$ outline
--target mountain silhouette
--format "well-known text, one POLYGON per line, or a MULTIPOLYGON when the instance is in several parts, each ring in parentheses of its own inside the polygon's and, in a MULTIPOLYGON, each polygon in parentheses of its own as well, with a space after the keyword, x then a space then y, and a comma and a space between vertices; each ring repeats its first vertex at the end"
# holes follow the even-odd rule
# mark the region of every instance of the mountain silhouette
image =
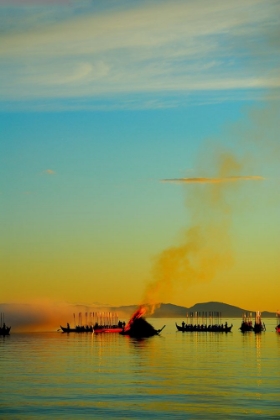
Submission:
MULTIPOLYGON (((163 303, 156 309, 152 315, 149 315, 149 317, 154 318, 186 318, 188 314, 197 312, 201 313, 203 312, 209 314, 209 312, 220 312, 223 318, 227 317, 232 318, 241 318, 244 313, 254 315, 257 309, 246 309, 224 303, 220 302, 213 301, 209 302, 197 303, 189 308, 168 303, 163 303)), ((111 310, 118 310, 127 313, 133 313, 137 309, 138 305, 131 305, 129 306, 124 306, 113 308, 111 310)), ((262 311, 262 317, 274 317, 276 313, 267 311, 262 311)))

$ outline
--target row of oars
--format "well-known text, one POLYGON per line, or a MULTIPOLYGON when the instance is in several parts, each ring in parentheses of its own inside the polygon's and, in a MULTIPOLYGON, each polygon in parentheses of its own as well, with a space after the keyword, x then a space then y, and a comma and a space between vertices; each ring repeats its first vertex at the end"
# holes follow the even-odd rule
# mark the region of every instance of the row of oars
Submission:
POLYGON ((222 313, 218 311, 196 311, 194 312, 187 312, 186 316, 187 322, 186 320, 186 324, 192 324, 201 325, 199 324, 208 325, 217 325, 221 324, 222 318, 222 313))
POLYGON ((1 312, 1 319, 0 324, 1 328, 3 324, 4 326, 5 320, 5 318, 4 313, 1 312))
POLYGON ((85 312, 83 317, 83 313, 79 312, 81 313, 78 313, 78 318, 76 321, 76 315, 77 314, 73 313, 74 323, 75 326, 77 321, 78 321, 78 325, 82 326, 83 325, 83 318, 85 321, 85 325, 93 325, 97 323, 99 325, 116 325, 118 322, 118 316, 116 313, 108 312, 85 312))

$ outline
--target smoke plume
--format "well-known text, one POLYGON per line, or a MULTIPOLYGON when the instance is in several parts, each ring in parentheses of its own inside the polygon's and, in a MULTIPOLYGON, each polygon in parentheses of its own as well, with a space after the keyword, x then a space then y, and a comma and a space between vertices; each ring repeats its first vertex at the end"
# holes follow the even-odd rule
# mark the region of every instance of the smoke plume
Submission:
POLYGON ((244 163, 230 152, 222 152, 217 154, 207 167, 216 167, 216 173, 214 177, 206 177, 171 179, 166 179, 162 182, 173 182, 185 185, 187 196, 186 205, 189 216, 189 226, 184 232, 182 243, 170 247, 162 251, 154 260, 151 276, 152 280, 148 284, 142 301, 147 304, 151 313, 160 302, 170 301, 173 291, 179 287, 185 291, 193 283, 207 284, 214 279, 218 271, 226 269, 233 264, 234 258, 231 241, 232 199, 232 193, 236 194, 241 185, 238 181, 259 181, 265 179, 261 176, 243 176, 244 163))

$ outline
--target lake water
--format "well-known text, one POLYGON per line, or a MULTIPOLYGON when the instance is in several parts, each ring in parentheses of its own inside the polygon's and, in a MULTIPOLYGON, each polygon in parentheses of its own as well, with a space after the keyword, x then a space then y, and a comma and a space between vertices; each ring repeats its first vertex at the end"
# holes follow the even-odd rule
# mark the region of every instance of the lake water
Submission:
POLYGON ((12 333, 7 337, 0 337, 0 419, 45 419, 49 418, 80 419, 88 418, 95 419, 237 419, 280 419, 280 335, 275 332, 275 319, 265 319, 267 331, 260 334, 239 332, 240 320, 226 320, 234 325, 231 333, 177 333, 174 319, 151 319, 151 323, 157 329, 167 324, 160 336, 139 340, 116 334, 64 334, 60 332, 30 333, 12 333))

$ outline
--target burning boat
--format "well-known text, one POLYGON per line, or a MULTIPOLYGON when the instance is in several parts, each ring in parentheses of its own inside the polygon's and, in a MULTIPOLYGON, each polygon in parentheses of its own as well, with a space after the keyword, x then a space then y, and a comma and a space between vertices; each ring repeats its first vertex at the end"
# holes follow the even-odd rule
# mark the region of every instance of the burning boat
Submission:
POLYGON ((134 313, 132 317, 128 323, 123 329, 121 332, 122 335, 127 335, 131 337, 139 338, 143 338, 150 337, 155 335, 159 335, 165 326, 165 324, 161 329, 157 330, 142 316, 146 313, 146 309, 142 306, 134 313))

